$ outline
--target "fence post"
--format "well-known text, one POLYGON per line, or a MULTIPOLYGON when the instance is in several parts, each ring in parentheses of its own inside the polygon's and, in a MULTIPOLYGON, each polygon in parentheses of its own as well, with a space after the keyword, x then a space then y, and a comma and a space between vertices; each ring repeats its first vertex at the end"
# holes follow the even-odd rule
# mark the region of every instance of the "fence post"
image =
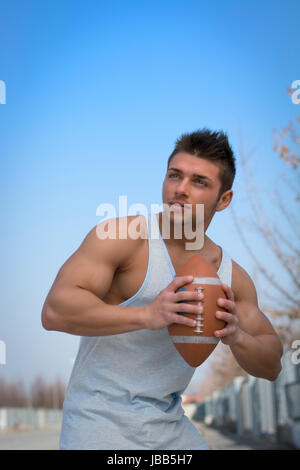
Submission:
POLYGON ((3 408, 0 408, 0 430, 4 430, 6 429, 8 424, 7 415, 7 409, 3 408))
POLYGON ((237 424, 236 423, 237 434, 241 435, 243 432, 243 418, 242 411, 241 394, 242 386, 244 381, 244 377, 240 376, 235 378, 233 382, 234 383, 235 407, 236 420, 237 424))

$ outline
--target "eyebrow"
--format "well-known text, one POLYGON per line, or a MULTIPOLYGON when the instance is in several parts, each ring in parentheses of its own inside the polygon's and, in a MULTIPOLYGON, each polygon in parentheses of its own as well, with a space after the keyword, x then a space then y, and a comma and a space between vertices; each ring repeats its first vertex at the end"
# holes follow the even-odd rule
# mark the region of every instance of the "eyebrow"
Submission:
MULTIPOLYGON (((206 180, 212 181, 212 179, 207 176, 198 174, 194 174, 191 176, 196 177, 206 180)), ((169 170, 167 171, 173 170, 171 171, 175 171, 182 174, 183 173, 182 170, 172 167, 167 169, 169 170)))

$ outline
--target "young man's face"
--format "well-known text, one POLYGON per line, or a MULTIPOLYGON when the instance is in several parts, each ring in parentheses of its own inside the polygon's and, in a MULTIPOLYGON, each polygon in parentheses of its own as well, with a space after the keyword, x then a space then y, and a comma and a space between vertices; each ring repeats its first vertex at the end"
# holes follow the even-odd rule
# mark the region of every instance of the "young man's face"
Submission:
MULTIPOLYGON (((163 185, 163 189, 162 194, 164 203, 172 207, 172 202, 179 202, 183 204, 192 204, 192 211, 185 212, 185 218, 191 216, 195 221, 195 214, 196 204, 204 204, 204 225, 206 230, 215 212, 225 209, 230 203, 232 196, 232 190, 228 190, 222 194, 218 201, 218 198, 221 186, 221 182, 219 177, 220 169, 218 165, 209 161, 187 153, 182 152, 175 155, 170 162, 163 185)), ((173 208, 177 208, 176 212, 171 211, 170 220, 176 222, 182 219, 182 209, 178 206, 173 206, 173 208)))

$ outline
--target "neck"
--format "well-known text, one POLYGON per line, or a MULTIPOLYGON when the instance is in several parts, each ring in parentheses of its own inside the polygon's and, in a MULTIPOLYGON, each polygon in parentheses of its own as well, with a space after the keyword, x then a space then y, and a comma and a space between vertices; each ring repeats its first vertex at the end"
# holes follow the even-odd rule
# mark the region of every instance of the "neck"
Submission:
POLYGON ((193 244, 195 251, 200 253, 206 251, 211 242, 209 238, 205 233, 209 224, 204 224, 204 229, 201 224, 197 233, 197 227, 193 225, 192 229, 195 236, 191 238, 186 238, 183 227, 183 223, 177 224, 173 221, 168 218, 163 219, 163 214, 161 211, 158 215, 158 222, 161 235, 165 243, 171 247, 179 251, 186 251, 186 244, 193 244), (180 239, 175 237, 176 233, 176 224, 177 226, 177 231, 180 235, 180 239), (168 228, 163 231, 163 221, 168 228), (204 233, 200 234, 200 230, 204 231, 204 233))

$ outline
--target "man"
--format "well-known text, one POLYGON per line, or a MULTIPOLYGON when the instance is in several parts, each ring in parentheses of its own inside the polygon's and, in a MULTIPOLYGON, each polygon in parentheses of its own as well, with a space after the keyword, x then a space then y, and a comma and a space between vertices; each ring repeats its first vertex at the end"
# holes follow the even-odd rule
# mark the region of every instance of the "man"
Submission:
POLYGON ((141 230, 147 237, 134 238, 129 236, 102 239, 98 236, 106 221, 91 230, 78 249, 61 267, 46 299, 42 313, 42 324, 48 330, 57 330, 81 336, 80 346, 65 397, 60 445, 62 449, 209 449, 193 425, 184 414, 181 404, 181 395, 192 378, 195 368, 188 365, 176 350, 168 333, 168 324, 179 323, 194 327, 197 322, 178 313, 183 312, 200 313, 197 304, 181 303, 199 299, 199 294, 179 289, 192 280, 187 277, 174 278, 176 272, 194 253, 199 253, 214 266, 222 282, 228 300, 219 300, 219 305, 225 307, 225 312, 216 312, 216 316, 225 320, 226 326, 214 335, 228 346, 243 369, 254 376, 275 380, 281 369, 282 345, 271 324, 258 307, 255 286, 246 271, 231 259, 226 252, 205 235, 203 246, 195 250, 186 250, 185 235, 180 240, 174 236, 174 228, 183 221, 182 206, 190 208, 189 218, 196 223, 194 208, 199 204, 204 204, 203 224, 206 231, 215 213, 228 207, 233 197, 232 185, 235 174, 234 156, 225 133, 203 130, 181 136, 168 160, 168 168, 163 187, 163 203, 173 208, 169 215, 170 238, 163 238, 164 213, 116 219, 117 233, 125 219, 128 223, 139 221, 141 230))

